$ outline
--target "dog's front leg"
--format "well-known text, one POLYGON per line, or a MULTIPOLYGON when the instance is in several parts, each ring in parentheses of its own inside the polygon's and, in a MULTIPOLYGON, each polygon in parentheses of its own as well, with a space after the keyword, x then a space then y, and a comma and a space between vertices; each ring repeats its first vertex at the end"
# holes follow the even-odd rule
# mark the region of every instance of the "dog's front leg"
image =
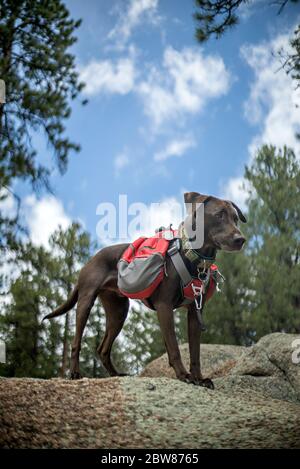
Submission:
POLYGON ((188 337, 189 341, 190 363, 190 371, 192 380, 195 384, 213 389, 214 387, 213 382, 209 379, 203 379, 201 372, 200 359, 200 346, 201 326, 198 319, 197 315, 197 311, 194 302, 188 307, 188 337))
POLYGON ((172 306, 164 303, 156 306, 157 313, 161 329, 166 346, 170 365, 172 366, 175 372, 178 379, 184 381, 188 383, 192 382, 190 375, 185 368, 182 362, 181 356, 175 332, 174 319, 174 315, 172 306))

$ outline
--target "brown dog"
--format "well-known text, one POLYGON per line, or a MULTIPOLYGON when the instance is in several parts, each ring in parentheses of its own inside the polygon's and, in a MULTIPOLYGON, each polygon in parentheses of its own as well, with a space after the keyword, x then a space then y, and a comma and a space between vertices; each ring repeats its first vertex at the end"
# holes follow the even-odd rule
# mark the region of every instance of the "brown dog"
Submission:
MULTIPOLYGON (((110 356, 113 343, 120 332, 126 319, 129 307, 129 300, 121 294, 117 286, 117 264, 128 244, 121 244, 103 248, 83 267, 79 275, 78 282, 69 298, 64 304, 43 319, 48 319, 62 315, 71 309, 77 302, 76 323, 76 334, 72 345, 71 368, 71 379, 80 379, 79 362, 79 356, 83 332, 91 309, 98 295, 106 313, 106 329, 104 337, 97 350, 103 364, 111 376, 120 375, 112 364, 110 356)), ((168 255, 166 261, 167 274, 153 294, 150 299, 153 306, 157 313, 166 347, 170 365, 174 368, 177 378, 186 382, 213 388, 213 383, 208 379, 203 379, 200 367, 200 339, 201 327, 197 317, 194 302, 187 306, 188 310, 188 333, 190 357, 190 374, 185 368, 182 362, 174 328, 173 310, 180 300, 181 294, 180 279, 168 255)), ((200 251, 203 256, 214 256, 217 250, 236 251, 241 249, 245 241, 237 225, 239 219, 244 223, 246 220, 240 209, 231 202, 193 192, 185 193, 185 202, 194 208, 197 203, 204 203, 204 243, 200 251)), ((194 216, 195 209, 189 212, 194 216)))

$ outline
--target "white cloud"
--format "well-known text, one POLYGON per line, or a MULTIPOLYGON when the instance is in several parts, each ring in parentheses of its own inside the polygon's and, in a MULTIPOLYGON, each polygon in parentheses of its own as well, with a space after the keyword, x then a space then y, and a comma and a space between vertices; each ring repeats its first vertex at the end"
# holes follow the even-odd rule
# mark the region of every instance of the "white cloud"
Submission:
POLYGON ((191 148, 195 147, 196 143, 194 139, 191 137, 184 137, 186 138, 172 140, 172 141, 168 143, 166 147, 162 150, 156 153, 155 152, 154 159, 156 161, 163 161, 173 156, 182 157, 185 152, 191 148))
MULTIPOLYGON (((272 144, 278 146, 288 145, 294 149, 299 156, 300 143, 295 134, 300 131, 299 114, 300 98, 300 89, 296 90, 296 83, 281 67, 278 53, 282 48, 285 52, 290 50, 289 39, 294 28, 286 34, 280 34, 270 41, 253 45, 246 45, 241 48, 241 55, 254 72, 254 80, 250 89, 250 95, 245 104, 245 117, 251 124, 259 127, 259 131, 249 145, 249 160, 251 161, 262 144, 272 144)), ((230 178, 222 190, 223 196, 236 202, 241 208, 245 208, 247 193, 242 187, 246 182, 242 176, 230 178)))
MULTIPOLYGON (((46 196, 39 200, 33 194, 25 198, 20 207, 20 214, 24 219, 25 225, 28 227, 30 239, 34 244, 48 246, 48 240, 50 235, 60 226, 64 229, 71 225, 71 220, 65 212, 61 201, 53 196, 46 196)), ((8 195, 4 200, 0 201, 0 209, 2 216, 8 217, 12 217, 16 214, 17 206, 16 201, 11 193, 1 188, 0 195, 8 195)))
POLYGON ((241 210, 245 210, 246 206, 246 199, 248 198, 248 194, 247 187, 248 187, 247 182, 242 176, 238 177, 233 177, 229 179, 225 185, 221 188, 221 197, 227 200, 229 200, 237 204, 241 209, 241 210))
POLYGON ((65 212, 61 201, 53 196, 46 196, 39 200, 33 195, 25 198, 24 205, 24 215, 28 227, 31 240, 34 244, 48 246, 48 240, 50 235, 60 226, 65 230, 72 222, 65 212))
POLYGON ((131 0, 126 11, 124 12, 123 4, 119 12, 119 20, 116 24, 114 28, 110 31, 108 35, 108 39, 115 40, 116 46, 120 48, 124 47, 126 43, 130 37, 134 29, 134 28, 138 27, 145 19, 148 23, 154 24, 158 24, 159 18, 157 11, 158 4, 158 0, 131 0))
POLYGON ((278 56, 278 51, 282 49, 287 52, 290 49, 289 40, 292 30, 287 34, 279 35, 270 42, 264 42, 257 45, 251 45, 243 46, 241 50, 242 56, 254 72, 255 79, 251 87, 249 98, 245 104, 245 115, 251 124, 259 126, 259 132, 252 141, 249 147, 250 156, 253 157, 257 149, 263 144, 273 144, 277 146, 289 145, 299 153, 300 148, 300 144, 295 135, 300 131, 299 114, 300 96, 300 89, 297 90, 295 81, 282 69, 278 56))
POLYGON ((136 66, 137 51, 133 45, 128 50, 128 56, 113 60, 94 60, 80 69, 80 79, 85 83, 84 94, 91 96, 101 93, 125 95, 132 91, 137 93, 142 100, 144 112, 150 117, 156 131, 163 123, 183 117, 188 114, 194 114, 202 110, 209 99, 219 97, 228 91, 230 84, 230 76, 221 57, 214 55, 204 55, 199 48, 191 47, 178 51, 170 46, 165 49, 161 68, 152 64, 144 73, 147 78, 141 79, 136 66))
POLYGON ((170 46, 164 50, 163 64, 161 70, 153 67, 147 79, 139 84, 138 88, 138 92, 142 98, 145 112, 152 120, 155 127, 157 128, 166 121, 177 118, 186 114, 193 114, 202 110, 209 99, 215 98, 224 94, 228 91, 230 83, 230 76, 221 57, 209 55, 205 56, 199 49, 191 47, 178 51, 170 46))
POLYGON ((116 174, 119 174, 120 172, 124 167, 128 166, 130 161, 128 156, 126 152, 122 152, 117 155, 114 160, 114 165, 116 174))
POLYGON ((136 75, 134 59, 133 57, 125 57, 114 62, 110 60, 98 61, 94 60, 80 70, 80 80, 84 82, 86 85, 84 89, 84 93, 91 96, 99 93, 118 94, 124 95, 132 91, 135 81, 136 75))
MULTIPOLYGON (((270 3, 265 1, 266 0, 252 0, 249 2, 242 2, 238 10, 239 16, 242 20, 247 21, 251 16, 255 14, 262 13, 267 8, 269 9, 272 4, 270 1, 270 3)), ((276 2, 273 2, 274 6, 276 6, 276 2)), ((277 11, 280 8, 278 7, 277 11)))

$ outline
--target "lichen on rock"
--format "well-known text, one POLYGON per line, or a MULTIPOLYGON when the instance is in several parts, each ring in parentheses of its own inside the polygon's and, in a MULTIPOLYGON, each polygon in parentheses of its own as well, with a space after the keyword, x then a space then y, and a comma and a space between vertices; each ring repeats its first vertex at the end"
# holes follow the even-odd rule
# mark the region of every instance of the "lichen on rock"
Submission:
MULTIPOLYGON (((249 348, 220 345, 202 345, 202 358, 204 373, 214 379, 215 391, 173 380, 166 356, 157 359, 145 369, 142 376, 72 381, 58 379, 44 380, 25 378, 0 378, 0 446, 6 448, 248 448, 300 448, 300 364, 293 363, 291 357, 291 344, 296 336, 285 334, 270 334, 249 348)), ((182 347, 184 359, 187 363, 187 346, 182 347)))

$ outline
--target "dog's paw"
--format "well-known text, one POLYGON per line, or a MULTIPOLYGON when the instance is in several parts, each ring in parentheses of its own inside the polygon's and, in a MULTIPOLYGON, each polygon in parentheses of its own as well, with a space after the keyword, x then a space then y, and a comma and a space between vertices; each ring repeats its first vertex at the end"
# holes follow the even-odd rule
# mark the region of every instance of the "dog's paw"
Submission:
POLYGON ((73 380, 77 380, 82 379, 82 375, 78 372, 72 372, 70 375, 70 379, 73 380))
POLYGON ((214 386, 213 381, 208 378, 204 379, 199 380, 199 383, 196 383, 200 386, 205 387, 209 389, 214 389, 214 386))
POLYGON ((178 376, 178 378, 179 380, 188 384, 194 384, 194 380, 191 374, 187 373, 185 374, 184 374, 180 376, 178 376))
POLYGON ((207 378, 205 379, 201 377, 196 377, 192 375, 190 379, 191 379, 191 383, 192 383, 197 386, 206 387, 209 389, 214 389, 214 385, 212 381, 211 380, 207 378))

